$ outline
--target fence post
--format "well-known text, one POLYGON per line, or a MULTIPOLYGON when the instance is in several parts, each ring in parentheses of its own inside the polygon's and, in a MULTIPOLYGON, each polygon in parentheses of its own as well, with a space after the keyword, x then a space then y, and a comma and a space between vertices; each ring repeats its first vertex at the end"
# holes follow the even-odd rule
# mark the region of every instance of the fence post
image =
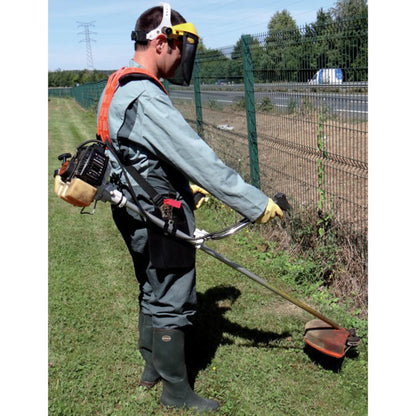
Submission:
POLYGON ((241 39, 243 62, 244 81, 247 124, 249 148, 250 161, 251 181, 253 185, 260 189, 260 175, 258 153, 255 106, 254 85, 253 67, 251 49, 251 35, 243 35, 241 39))
POLYGON ((197 56, 194 64, 193 71, 194 96, 195 102, 196 117, 197 131, 198 135, 203 138, 203 123, 202 108, 201 99, 200 82, 199 69, 198 56, 197 56))

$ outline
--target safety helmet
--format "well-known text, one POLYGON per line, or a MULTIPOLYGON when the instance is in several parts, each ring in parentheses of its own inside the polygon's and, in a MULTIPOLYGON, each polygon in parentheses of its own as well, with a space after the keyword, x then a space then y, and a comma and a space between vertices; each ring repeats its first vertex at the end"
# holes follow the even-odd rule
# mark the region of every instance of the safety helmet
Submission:
POLYGON ((198 44, 199 40, 199 36, 195 27, 191 22, 183 23, 172 26, 171 19, 171 6, 167 3, 160 3, 160 6, 163 6, 163 15, 161 23, 157 27, 146 33, 141 31, 132 31, 131 35, 131 39, 137 42, 146 43, 150 40, 156 39, 159 35, 163 35, 167 38, 168 42, 175 39, 182 43, 181 52, 181 61, 173 76, 168 79, 168 81, 174 84, 188 86, 190 82, 198 44))

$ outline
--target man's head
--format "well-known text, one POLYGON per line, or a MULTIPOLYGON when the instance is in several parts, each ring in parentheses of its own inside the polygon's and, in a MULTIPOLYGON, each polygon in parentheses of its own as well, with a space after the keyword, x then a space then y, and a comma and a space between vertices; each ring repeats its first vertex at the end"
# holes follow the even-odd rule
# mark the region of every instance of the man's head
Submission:
POLYGON ((155 75, 167 79, 173 83, 183 85, 189 85, 190 81, 199 38, 196 29, 192 23, 187 23, 183 16, 174 10, 171 10, 170 5, 166 3, 161 3, 161 5, 147 10, 139 17, 136 23, 135 28, 131 35, 131 39, 135 41, 135 56, 134 60, 145 66, 150 70, 154 69, 155 75))
MULTIPOLYGON (((132 33, 132 40, 135 40, 135 51, 139 48, 144 48, 148 45, 149 41, 154 39, 158 34, 163 33, 163 30, 150 34, 153 30, 157 29, 162 22, 164 8, 161 6, 156 6, 145 11, 137 20, 134 31, 132 33)), ((170 16, 170 22, 172 26, 187 22, 184 17, 174 10, 170 10, 170 15, 165 17, 167 23, 170 16)))

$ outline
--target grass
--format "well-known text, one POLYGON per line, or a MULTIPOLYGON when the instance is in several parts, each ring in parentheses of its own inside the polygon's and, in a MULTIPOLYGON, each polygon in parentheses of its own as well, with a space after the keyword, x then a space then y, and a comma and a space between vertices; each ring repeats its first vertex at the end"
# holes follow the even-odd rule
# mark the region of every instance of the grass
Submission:
MULTIPOLYGON (((84 111, 69 99, 50 99, 49 107, 49 415, 186 415, 191 413, 184 410, 167 410, 158 405, 161 384, 149 391, 137 386, 144 362, 137 350, 137 302, 138 290, 128 252, 112 221, 109 206, 99 202, 95 216, 80 215, 79 210, 56 197, 53 192, 53 170, 59 167, 58 154, 73 151, 79 143, 95 136, 95 115, 84 111)), ((197 257, 198 318, 191 353, 190 377, 198 394, 221 401, 219 415, 360 416, 367 414, 367 343, 342 361, 326 359, 305 348, 302 337, 304 325, 311 316, 266 290, 237 272, 199 251, 197 257)), ((295 277, 311 269, 306 263, 263 248, 266 243, 254 227, 228 239, 210 243, 209 246, 239 263, 283 290, 289 291, 344 325, 354 322, 358 327, 365 328, 365 322, 359 320, 324 291, 315 296, 314 287, 295 284, 295 277)), ((215 230, 232 219, 234 215, 213 206, 213 202, 197 211, 197 223, 200 229, 215 230)))

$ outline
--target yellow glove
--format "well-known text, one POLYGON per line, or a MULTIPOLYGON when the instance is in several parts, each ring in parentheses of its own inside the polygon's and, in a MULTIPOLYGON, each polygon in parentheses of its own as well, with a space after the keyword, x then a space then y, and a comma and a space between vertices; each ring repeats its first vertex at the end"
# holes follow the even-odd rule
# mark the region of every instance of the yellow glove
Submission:
POLYGON ((205 190, 197 185, 194 184, 190 185, 190 186, 194 196, 198 193, 200 193, 204 195, 204 197, 200 198, 198 202, 196 204, 196 209, 198 209, 205 203, 209 200, 208 196, 206 196, 210 194, 205 190))
POLYGON ((270 198, 269 198, 267 206, 264 212, 263 213, 255 222, 259 224, 264 224, 266 223, 277 215, 283 220, 284 216, 283 212, 277 204, 270 198))

